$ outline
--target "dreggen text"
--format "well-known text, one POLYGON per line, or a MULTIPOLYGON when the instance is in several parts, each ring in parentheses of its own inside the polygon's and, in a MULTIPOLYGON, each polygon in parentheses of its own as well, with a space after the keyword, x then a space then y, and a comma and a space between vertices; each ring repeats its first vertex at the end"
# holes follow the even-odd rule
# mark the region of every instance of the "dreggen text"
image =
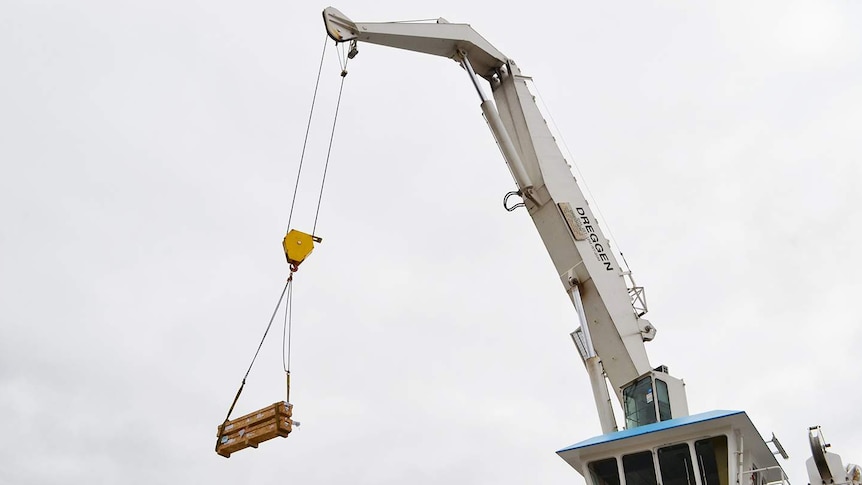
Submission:
POLYGON ((585 209, 579 206, 576 210, 579 221, 588 235, 588 238, 592 245, 593 251, 599 261, 604 264, 606 270, 610 271, 613 270, 612 264, 609 256, 600 240, 600 238, 595 229, 594 224, 586 214, 585 209))

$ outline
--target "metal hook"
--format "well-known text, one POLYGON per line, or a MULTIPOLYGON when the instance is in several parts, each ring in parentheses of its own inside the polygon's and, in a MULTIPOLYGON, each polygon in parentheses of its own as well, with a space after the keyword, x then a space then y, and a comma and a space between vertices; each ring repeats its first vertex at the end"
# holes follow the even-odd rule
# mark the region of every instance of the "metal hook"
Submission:
POLYGON ((503 199, 503 206, 507 211, 511 212, 520 207, 526 207, 523 201, 516 204, 510 207, 507 205, 509 198, 513 196, 517 196, 523 198, 523 197, 519 189, 518 191, 511 191, 506 194, 503 199))

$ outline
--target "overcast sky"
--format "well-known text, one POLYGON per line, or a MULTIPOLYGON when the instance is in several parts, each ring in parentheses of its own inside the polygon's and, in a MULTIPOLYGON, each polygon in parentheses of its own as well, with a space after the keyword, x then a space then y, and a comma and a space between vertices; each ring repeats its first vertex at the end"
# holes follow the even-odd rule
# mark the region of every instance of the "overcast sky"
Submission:
MULTIPOLYGON (((328 5, 300 2, 4 0, 0 7, 0 415, 4 417, 0 483, 363 483, 581 483, 581 478, 554 451, 600 433, 587 376, 569 336, 578 320, 526 212, 506 213, 500 199, 515 187, 481 116, 478 97, 461 69, 453 61, 366 44, 350 63, 317 231, 324 239, 297 275, 293 311, 292 399, 300 430, 224 460, 214 452, 216 426, 222 421, 287 276, 281 244, 325 33, 319 12, 328 5)), ((775 432, 793 458, 784 467, 797 485, 806 484, 807 427, 818 424, 844 461, 862 462, 862 319, 859 312, 862 91, 862 3, 852 1, 590 2, 468 3, 376 0, 334 5, 358 22, 442 17, 471 25, 532 77, 616 241, 646 292, 658 337, 647 346, 653 363, 686 380, 690 410, 745 409, 765 437, 775 432)), ((293 227, 310 232, 338 85, 339 64, 329 45, 293 227)), ((235 412, 236 416, 284 399, 280 327, 269 337, 235 412)))

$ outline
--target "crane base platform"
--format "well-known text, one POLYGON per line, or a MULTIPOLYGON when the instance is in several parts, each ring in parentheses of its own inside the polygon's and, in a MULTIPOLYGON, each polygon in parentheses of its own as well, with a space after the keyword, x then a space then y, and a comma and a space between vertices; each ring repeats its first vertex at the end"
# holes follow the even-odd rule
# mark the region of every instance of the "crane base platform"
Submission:
POLYGON ((218 427, 216 450, 218 454, 227 458, 233 453, 249 447, 256 448, 261 443, 279 436, 287 438, 293 427, 292 414, 292 404, 285 402, 278 402, 264 408, 233 420, 227 421, 218 427))

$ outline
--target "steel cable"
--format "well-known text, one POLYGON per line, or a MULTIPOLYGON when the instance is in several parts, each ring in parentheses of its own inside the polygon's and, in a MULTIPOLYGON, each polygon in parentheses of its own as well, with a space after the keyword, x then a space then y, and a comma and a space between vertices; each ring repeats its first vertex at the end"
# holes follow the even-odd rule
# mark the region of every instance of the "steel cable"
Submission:
POLYGON ((296 178, 294 191, 290 207, 286 232, 290 230, 290 225, 297 195, 304 158, 306 151, 316 99, 319 87, 324 59, 325 55, 328 36, 325 36, 325 40, 322 52, 316 81, 310 110, 308 118, 307 126, 302 148, 300 160, 296 178))
POLYGON ((246 382, 246 380, 258 356, 260 351, 283 300, 286 292, 292 285, 293 274, 291 274, 286 283, 282 291, 272 315, 270 319, 257 349, 243 378, 241 384, 225 418, 225 422, 227 422, 238 400, 246 382))

